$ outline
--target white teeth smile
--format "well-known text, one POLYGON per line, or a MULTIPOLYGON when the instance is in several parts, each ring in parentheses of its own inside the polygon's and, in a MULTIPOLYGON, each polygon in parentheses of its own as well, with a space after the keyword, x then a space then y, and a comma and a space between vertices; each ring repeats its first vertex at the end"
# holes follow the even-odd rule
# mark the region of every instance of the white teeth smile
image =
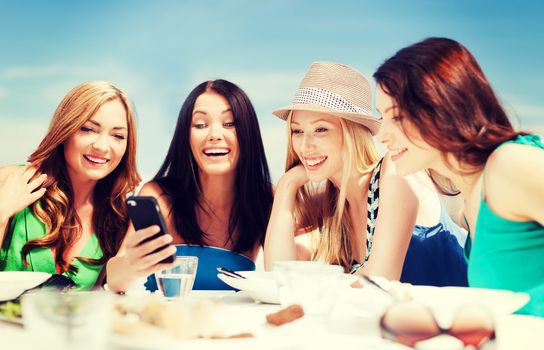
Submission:
POLYGON ((315 166, 323 162, 327 159, 326 155, 325 157, 322 157, 310 159, 305 159, 307 165, 311 167, 315 166))
POLYGON ((94 163, 103 164, 107 163, 109 161, 108 159, 100 158, 96 158, 88 155, 84 155, 85 158, 90 161, 94 163))
POLYGON ((209 156, 222 156, 226 155, 230 153, 230 150, 221 148, 214 148, 210 149, 207 149, 203 151, 203 153, 209 156))

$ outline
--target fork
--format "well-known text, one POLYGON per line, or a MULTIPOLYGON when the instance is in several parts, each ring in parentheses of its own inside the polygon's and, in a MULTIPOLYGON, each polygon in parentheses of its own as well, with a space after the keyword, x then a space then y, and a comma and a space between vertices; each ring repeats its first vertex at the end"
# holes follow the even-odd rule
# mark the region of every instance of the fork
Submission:
POLYGON ((225 275, 234 278, 241 279, 245 279, 247 278, 229 269, 222 267, 217 267, 217 271, 225 275))

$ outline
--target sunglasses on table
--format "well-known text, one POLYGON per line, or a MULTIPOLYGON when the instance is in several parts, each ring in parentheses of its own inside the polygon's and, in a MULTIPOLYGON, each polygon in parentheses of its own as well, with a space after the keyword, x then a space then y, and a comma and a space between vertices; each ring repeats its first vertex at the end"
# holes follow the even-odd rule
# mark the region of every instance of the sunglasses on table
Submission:
POLYGON ((411 301, 405 301, 396 303, 386 310, 380 320, 380 326, 382 333, 382 337, 402 344, 411 347, 415 347, 419 342, 427 340, 443 334, 449 335, 458 339, 463 343, 465 347, 470 346, 474 349, 479 349, 489 341, 495 339, 495 327, 491 316, 487 310, 477 305, 467 305, 460 308, 456 311, 452 319, 450 326, 446 328, 440 326, 431 309, 419 303, 411 301))

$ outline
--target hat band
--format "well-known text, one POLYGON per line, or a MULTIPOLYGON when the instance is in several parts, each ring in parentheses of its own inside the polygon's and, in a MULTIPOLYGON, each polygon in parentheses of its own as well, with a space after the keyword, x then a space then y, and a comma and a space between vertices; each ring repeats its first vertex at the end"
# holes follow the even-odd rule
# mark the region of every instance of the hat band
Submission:
POLYGON ((318 105, 334 111, 348 113, 354 113, 368 115, 372 113, 368 110, 358 106, 341 96, 333 92, 324 89, 314 88, 299 88, 297 91, 293 100, 293 104, 299 104, 318 105))

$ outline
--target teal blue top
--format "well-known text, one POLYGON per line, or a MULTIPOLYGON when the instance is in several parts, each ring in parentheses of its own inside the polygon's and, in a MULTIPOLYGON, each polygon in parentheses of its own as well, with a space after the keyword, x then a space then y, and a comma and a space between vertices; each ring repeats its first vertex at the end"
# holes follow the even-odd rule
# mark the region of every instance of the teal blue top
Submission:
MULTIPOLYGON (((530 293, 531 301, 518 312, 544 317, 544 227, 536 221, 524 222, 510 221, 499 216, 490 209, 482 196, 476 223, 476 233, 470 252, 468 271, 469 285, 473 287, 503 289, 530 293)), ((511 143, 527 145, 544 149, 544 145, 537 135, 524 135, 503 144, 511 143)))
MULTIPOLYGON (((27 256, 28 266, 23 265, 22 248, 28 241, 44 237, 46 232, 44 223, 38 219, 28 206, 14 216, 7 231, 3 244, 0 250, 0 271, 31 271, 44 272, 52 274, 57 274, 53 253, 50 248, 36 248, 31 250, 27 256)), ((75 283, 78 289, 83 290, 90 289, 94 286, 102 268, 102 265, 93 265, 76 258, 71 264, 78 269, 77 273, 66 272, 62 274, 72 279, 75 283)), ((95 233, 93 234, 86 243, 79 255, 79 256, 98 259, 104 256, 95 233)))

